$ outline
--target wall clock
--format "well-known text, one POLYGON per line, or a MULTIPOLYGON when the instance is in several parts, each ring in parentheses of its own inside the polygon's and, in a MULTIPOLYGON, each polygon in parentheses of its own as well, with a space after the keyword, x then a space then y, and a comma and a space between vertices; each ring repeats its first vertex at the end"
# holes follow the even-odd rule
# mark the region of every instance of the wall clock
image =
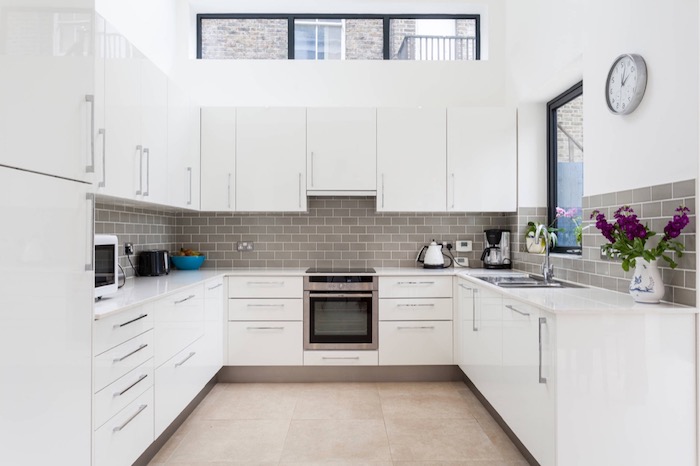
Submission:
POLYGON ((643 98, 646 86, 647 78, 647 70, 645 61, 640 55, 634 54, 623 54, 616 58, 613 63, 608 74, 606 84, 606 100, 608 108, 613 114, 622 115, 629 114, 635 110, 643 98))

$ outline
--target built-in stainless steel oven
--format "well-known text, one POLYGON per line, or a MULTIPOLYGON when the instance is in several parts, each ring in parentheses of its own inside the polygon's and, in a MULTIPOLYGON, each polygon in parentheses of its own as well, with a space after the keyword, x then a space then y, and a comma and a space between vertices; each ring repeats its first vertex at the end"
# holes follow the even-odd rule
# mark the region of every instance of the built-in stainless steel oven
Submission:
POLYGON ((354 270, 350 269, 342 271, 336 270, 310 269, 304 280, 304 350, 377 350, 378 344, 378 282, 373 269, 354 270))

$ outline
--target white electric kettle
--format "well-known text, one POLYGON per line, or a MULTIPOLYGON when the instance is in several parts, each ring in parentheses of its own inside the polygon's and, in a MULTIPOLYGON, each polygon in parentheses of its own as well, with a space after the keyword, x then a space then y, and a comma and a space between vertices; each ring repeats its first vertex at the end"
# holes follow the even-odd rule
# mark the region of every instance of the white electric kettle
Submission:
POLYGON ((438 245, 434 239, 428 246, 424 246, 419 253, 415 261, 422 263, 424 268, 432 268, 434 269, 451 267, 452 263, 452 259, 444 255, 442 251, 442 245, 438 245), (448 265, 445 265, 444 257, 447 257, 450 262, 448 265))

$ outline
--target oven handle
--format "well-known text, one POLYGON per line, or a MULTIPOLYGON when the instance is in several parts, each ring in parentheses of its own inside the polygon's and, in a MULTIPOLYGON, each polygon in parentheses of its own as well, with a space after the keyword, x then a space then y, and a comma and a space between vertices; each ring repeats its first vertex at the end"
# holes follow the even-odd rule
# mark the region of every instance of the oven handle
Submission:
POLYGON ((308 297, 315 298, 372 298, 374 294, 370 293, 310 293, 308 297))

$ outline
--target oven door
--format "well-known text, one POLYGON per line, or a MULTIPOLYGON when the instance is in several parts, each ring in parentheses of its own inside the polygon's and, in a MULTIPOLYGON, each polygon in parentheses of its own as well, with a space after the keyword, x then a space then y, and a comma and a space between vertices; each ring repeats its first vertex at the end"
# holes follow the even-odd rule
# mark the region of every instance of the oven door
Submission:
POLYGON ((336 293, 324 292, 310 292, 305 292, 304 349, 309 350, 376 350, 378 346, 377 329, 377 309, 378 301, 375 293, 359 292, 355 293, 351 292, 336 293))

